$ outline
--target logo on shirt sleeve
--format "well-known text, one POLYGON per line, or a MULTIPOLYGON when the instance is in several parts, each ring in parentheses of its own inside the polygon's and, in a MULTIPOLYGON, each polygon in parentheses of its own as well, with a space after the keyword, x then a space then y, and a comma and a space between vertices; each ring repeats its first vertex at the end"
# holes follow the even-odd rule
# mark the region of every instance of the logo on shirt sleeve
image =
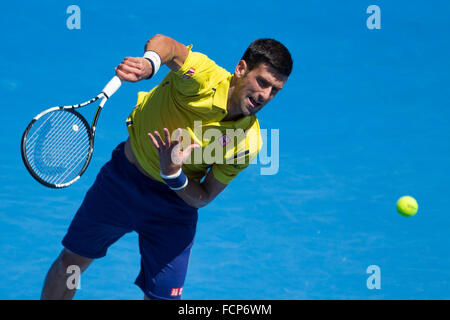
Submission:
POLYGON ((225 146, 232 140, 225 134, 218 139, 220 144, 224 147, 225 146))
POLYGON ((191 78, 194 74, 196 70, 195 68, 191 67, 186 73, 182 75, 183 80, 184 79, 188 79, 191 78))

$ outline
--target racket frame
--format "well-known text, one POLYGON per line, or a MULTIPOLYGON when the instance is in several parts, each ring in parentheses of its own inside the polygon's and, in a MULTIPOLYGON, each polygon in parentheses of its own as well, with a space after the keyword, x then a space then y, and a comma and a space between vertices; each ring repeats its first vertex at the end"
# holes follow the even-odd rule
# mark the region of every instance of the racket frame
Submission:
POLYGON ((79 179, 86 170, 91 160, 93 154, 95 133, 97 123, 101 110, 106 102, 120 87, 122 83, 121 79, 116 75, 109 81, 103 89, 100 94, 88 101, 79 104, 68 106, 59 106, 50 108, 40 113, 34 117, 27 127, 22 136, 21 145, 21 151, 22 159, 27 169, 33 178, 45 186, 52 188, 63 188, 69 186, 79 179), (53 184, 45 181, 35 173, 30 164, 26 155, 26 142, 28 133, 36 121, 44 115, 57 110, 63 110, 71 112, 81 120, 87 129, 89 137, 89 148, 87 158, 81 170, 75 178, 65 183, 59 184, 53 184), (78 112, 75 109, 83 107, 95 102, 100 99, 102 99, 93 118, 91 126, 88 123, 84 117, 78 112))
POLYGON ((22 159, 28 171, 35 180, 47 187, 57 189, 66 187, 77 181, 84 173, 89 165, 93 155, 95 132, 98 119, 101 111, 108 98, 103 92, 94 98, 88 101, 79 104, 67 106, 58 106, 47 109, 35 116, 30 123, 29 123, 22 136, 21 145, 21 153, 22 159), (87 130, 89 141, 89 147, 87 156, 84 164, 77 176, 68 182, 59 184, 47 182, 37 175, 32 168, 28 160, 26 153, 26 148, 27 136, 33 125, 38 120, 45 115, 58 110, 62 110, 70 112, 80 119, 87 130), (86 106, 95 102, 102 98, 102 99, 96 111, 91 125, 89 125, 88 121, 78 112, 75 109, 86 106))

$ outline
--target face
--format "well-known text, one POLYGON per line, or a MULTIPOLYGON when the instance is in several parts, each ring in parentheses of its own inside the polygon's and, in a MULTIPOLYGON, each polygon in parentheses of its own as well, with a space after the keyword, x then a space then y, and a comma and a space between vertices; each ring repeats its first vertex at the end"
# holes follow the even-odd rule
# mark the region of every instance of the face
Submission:
POLYGON ((235 72, 235 76, 237 79, 237 83, 234 100, 239 107, 244 116, 254 115, 266 105, 282 88, 288 77, 279 74, 271 66, 264 63, 261 63, 249 72, 245 61, 241 60, 237 66, 235 72))

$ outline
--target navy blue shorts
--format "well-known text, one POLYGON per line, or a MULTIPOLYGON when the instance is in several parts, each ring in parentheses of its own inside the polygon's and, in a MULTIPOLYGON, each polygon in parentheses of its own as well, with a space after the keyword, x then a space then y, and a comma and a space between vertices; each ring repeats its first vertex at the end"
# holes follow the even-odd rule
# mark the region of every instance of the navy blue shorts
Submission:
POLYGON ((125 234, 135 230, 138 234, 141 257, 141 269, 135 283, 141 288, 146 295, 152 299, 180 299, 186 275, 189 258, 194 238, 198 215, 197 209, 188 205, 163 183, 150 179, 144 175, 132 164, 125 158, 123 142, 112 152, 112 159, 104 165, 97 176, 95 181, 86 194, 84 200, 74 218, 62 243, 65 248, 83 257, 94 259, 105 256, 108 248, 125 234))

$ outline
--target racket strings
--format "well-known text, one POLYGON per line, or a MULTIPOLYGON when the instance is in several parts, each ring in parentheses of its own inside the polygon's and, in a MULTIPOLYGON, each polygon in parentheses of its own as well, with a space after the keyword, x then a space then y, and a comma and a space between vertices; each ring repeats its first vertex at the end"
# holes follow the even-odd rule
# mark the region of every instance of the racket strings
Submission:
MULTIPOLYGON (((67 121, 69 117, 69 113, 64 115, 55 120, 56 114, 58 113, 52 113, 39 128, 35 131, 33 135, 30 139, 27 145, 30 148, 26 150, 28 154, 32 154, 36 146, 38 147, 38 151, 36 152, 35 156, 39 156, 40 161, 42 161, 49 167, 54 167, 54 163, 48 163, 53 159, 58 159, 55 157, 54 150, 61 146, 61 141, 64 132, 61 131, 57 136, 53 136, 53 141, 49 144, 50 140, 43 141, 48 135, 52 134, 51 128, 60 126, 62 121, 67 121), (51 118, 55 123, 49 122, 51 118), (52 152, 54 157, 49 156, 52 152), (39 143, 35 140, 39 138, 39 143), (47 125, 44 128, 43 125, 47 125)), ((65 137, 67 139, 73 138, 73 134, 65 137)), ((71 122, 67 125, 73 125, 71 122)))
MULTIPOLYGON (((68 140, 59 139, 58 141, 39 141, 40 146, 35 154, 36 164, 33 159, 34 170, 39 172, 45 180, 50 183, 59 184, 67 182, 75 177, 70 174, 74 173, 78 173, 81 169, 80 165, 82 165, 87 154, 87 148, 80 147, 81 143, 77 145, 68 140)), ((80 138, 73 134, 66 137, 75 141, 80 138)), ((67 134, 67 129, 66 132, 62 132, 59 134, 67 134)))
MULTIPOLYGON (((60 114, 56 112, 52 112, 42 123, 39 127, 39 128, 34 131, 33 135, 29 138, 28 143, 27 145, 30 146, 29 152, 33 152, 35 145, 36 147, 36 141, 34 141, 38 138, 42 139, 43 137, 43 132, 47 132, 48 135, 49 127, 42 127, 45 125, 53 127, 57 127, 61 125, 61 122, 66 121, 67 121, 70 116, 71 115, 67 112, 66 112, 61 116, 58 117, 58 119, 54 119, 60 114), (53 125, 50 121, 48 120, 52 120, 54 121, 53 125)), ((61 142, 57 140, 53 143, 54 148, 58 147, 58 143, 61 142)), ((71 137, 66 137, 69 138, 71 137)))
POLYGON ((66 183, 76 178, 82 169, 88 158, 90 148, 90 144, 88 130, 84 122, 74 113, 64 110, 58 110, 52 112, 35 122, 28 135, 26 146, 26 154, 30 165, 35 173, 43 180, 49 183, 58 185, 66 183))
POLYGON ((84 132, 80 130, 75 130, 72 128, 78 128, 78 123, 81 121, 73 122, 69 120, 79 120, 77 119, 68 119, 71 115, 65 115, 60 119, 53 126, 54 130, 50 130, 48 134, 53 140, 43 145, 42 153, 42 159, 49 162, 46 164, 50 167, 57 167, 65 160, 64 156, 72 151, 67 148, 71 147, 70 141, 77 141, 81 132, 84 132))
MULTIPOLYGON (((89 149, 89 146, 84 146, 81 144, 79 144, 72 158, 67 164, 67 168, 65 172, 59 176, 60 183, 65 182, 67 182, 73 179, 72 174, 78 174, 86 160, 89 149), (79 169, 76 171, 74 170, 79 169)), ((56 183, 55 179, 52 183, 56 183)))
POLYGON ((30 148, 34 148, 35 138, 36 140, 38 136, 41 131, 42 127, 47 124, 47 122, 51 119, 57 114, 56 112, 52 112, 46 117, 44 121, 40 121, 39 123, 39 127, 35 129, 34 128, 36 127, 37 123, 34 124, 32 131, 33 132, 27 139, 27 143, 30 148))

